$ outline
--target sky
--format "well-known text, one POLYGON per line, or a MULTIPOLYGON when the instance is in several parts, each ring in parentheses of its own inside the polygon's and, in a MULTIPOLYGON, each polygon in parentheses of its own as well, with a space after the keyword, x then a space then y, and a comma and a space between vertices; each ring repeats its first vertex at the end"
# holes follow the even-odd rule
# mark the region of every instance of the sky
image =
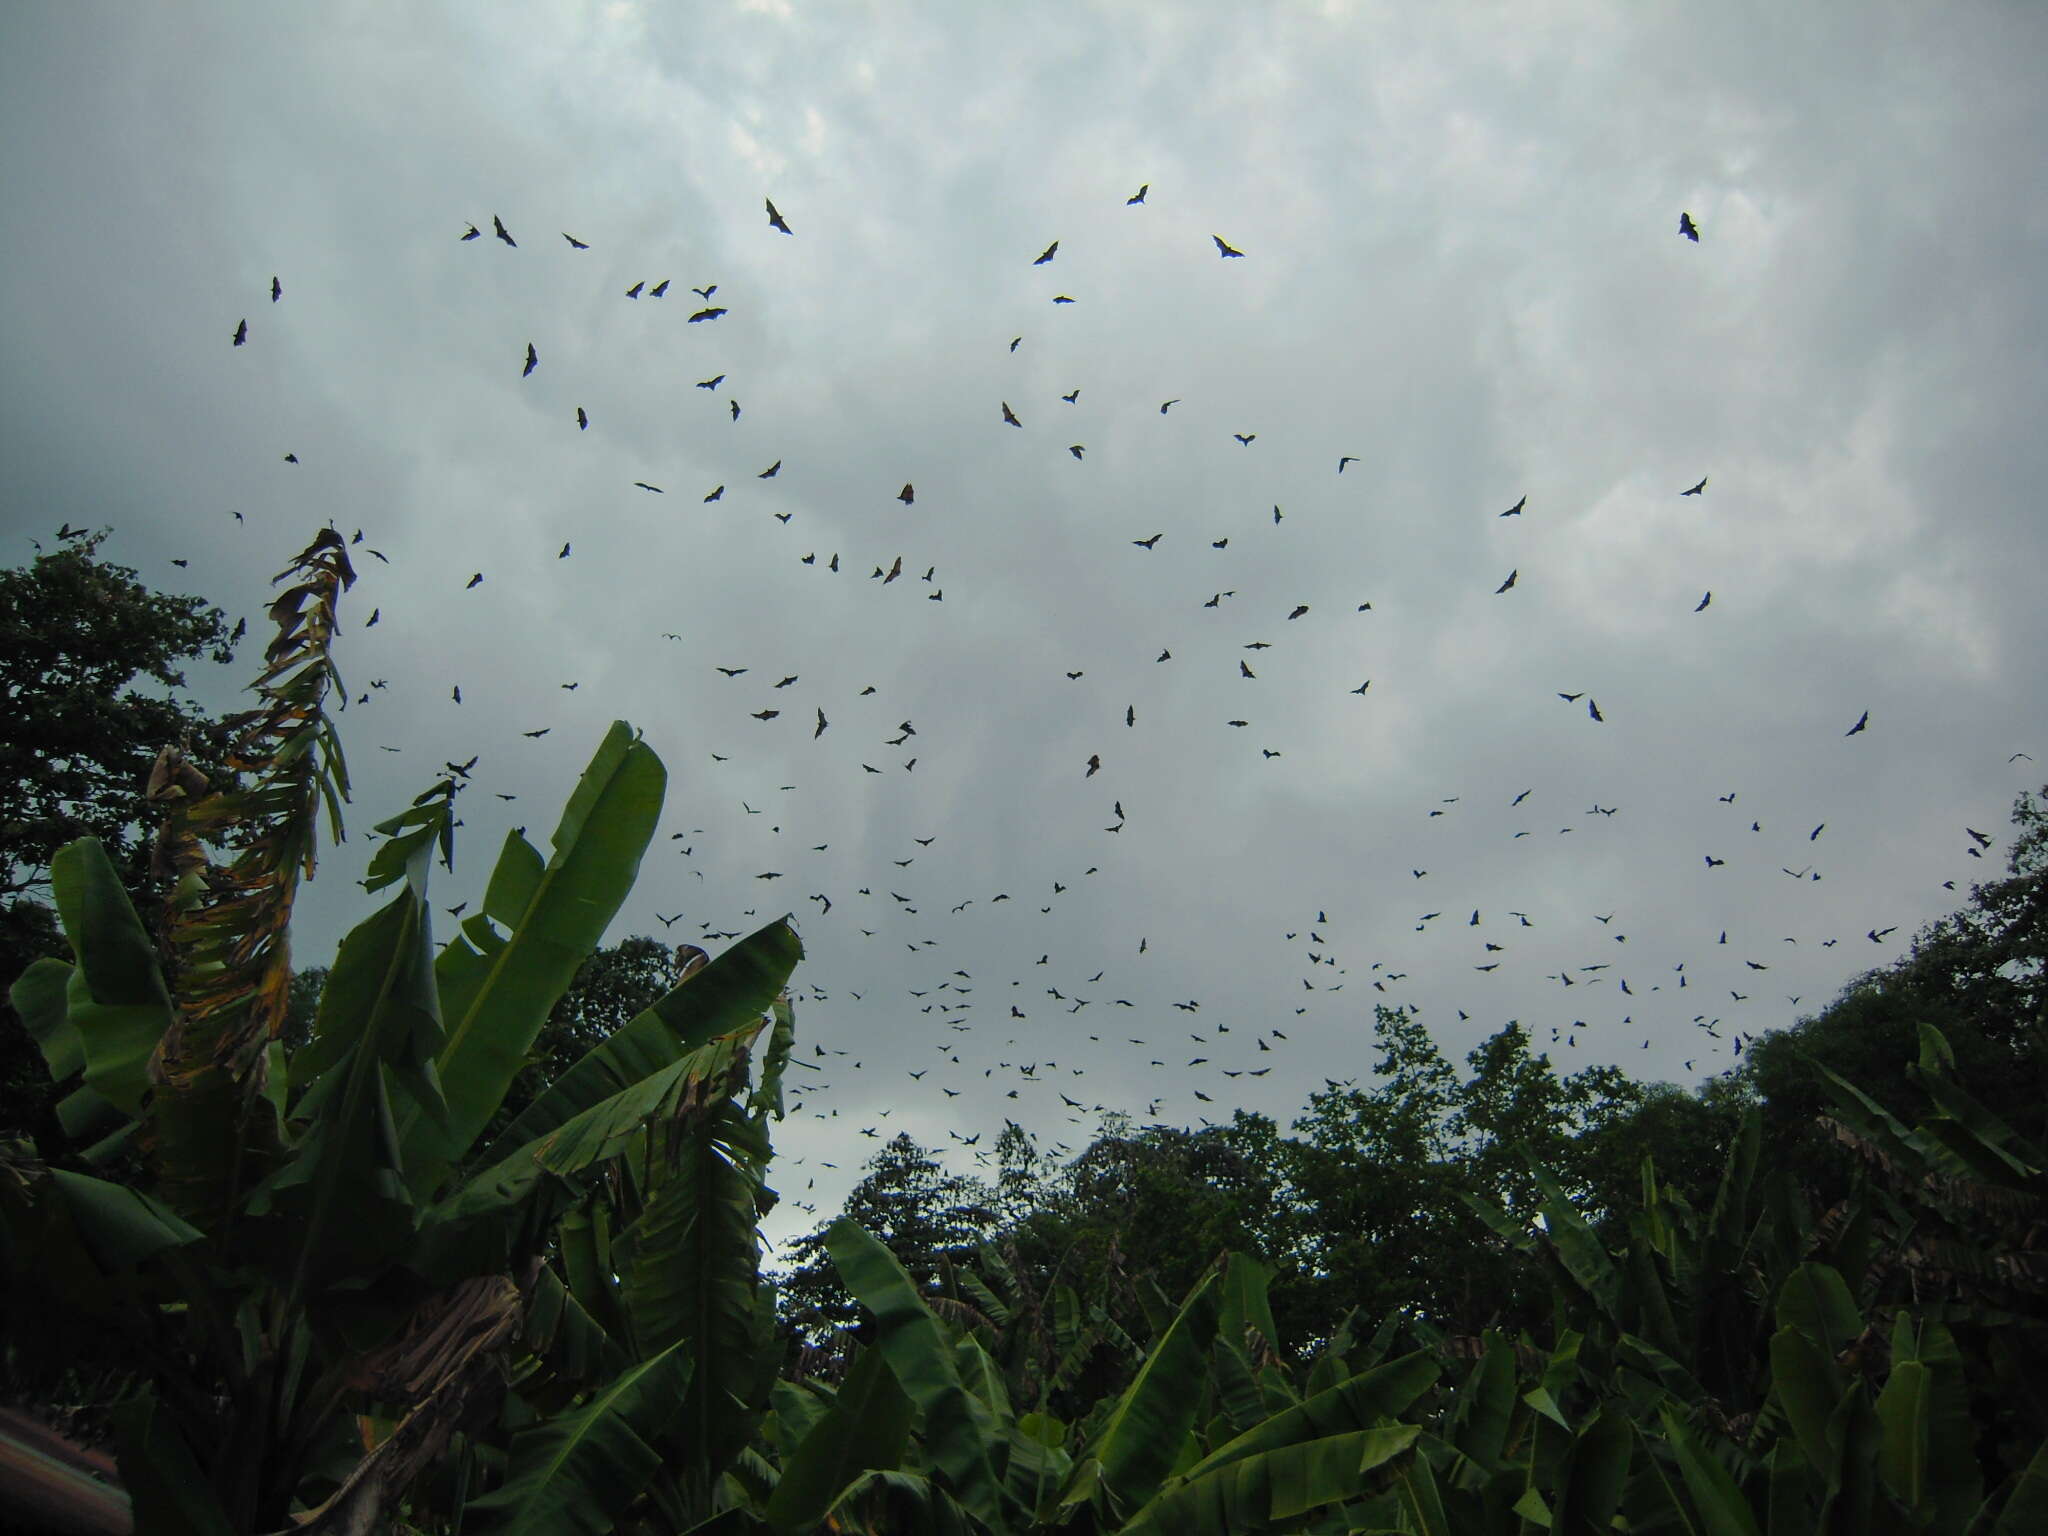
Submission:
MULTIPOLYGON (((1691 1086, 1735 1065, 1735 1043, 1811 1013, 2002 869, 2013 799, 2048 778, 2048 524, 2043 524, 2048 13, 2027 5, 1103 5, 495 4, 133 5, 4 7, 0 301, 0 557, 21 564, 64 523, 112 530, 104 555, 260 622, 270 579, 326 523, 362 540, 341 623, 352 827, 301 899, 294 943, 312 964, 361 916, 368 829, 474 753, 454 873, 435 872, 437 909, 477 897, 508 826, 541 845, 610 721, 629 720, 669 768, 662 825, 611 936, 738 934, 792 911, 808 953, 795 978, 804 1103, 778 1131, 779 1237, 832 1213, 864 1157, 904 1130, 971 1173, 1006 1118, 1078 1151, 1105 1110, 1190 1127, 1246 1107, 1288 1122, 1327 1080, 1371 1080, 1373 1006, 1411 1007, 1454 1058, 1515 1019, 1563 1072, 1603 1062, 1691 1086)), ((217 708, 255 672, 256 650, 193 684, 217 708)))

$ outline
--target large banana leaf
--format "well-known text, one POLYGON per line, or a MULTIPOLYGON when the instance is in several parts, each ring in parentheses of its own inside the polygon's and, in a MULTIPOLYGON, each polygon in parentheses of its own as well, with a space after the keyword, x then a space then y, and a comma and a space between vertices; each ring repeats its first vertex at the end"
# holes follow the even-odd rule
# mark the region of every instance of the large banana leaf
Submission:
POLYGON ((1277 1414, 1197 1461, 1185 1475, 1187 1481, 1218 1470, 1233 1462, 1290 1445, 1375 1427, 1385 1418, 1398 1417, 1438 1379, 1440 1368, 1425 1351, 1416 1351, 1357 1374, 1277 1414))
POLYGON ((1702 1529, 1710 1536, 1763 1536, 1750 1509, 1732 1475, 1699 1441, 1681 1418, 1668 1405, 1660 1411, 1666 1438, 1675 1451, 1682 1476, 1700 1516, 1702 1529))
POLYGON ((93 837, 68 844, 52 858, 51 885, 63 926, 77 961, 68 984, 68 1018, 83 1051, 85 1084, 130 1116, 139 1114, 147 1091, 149 1058, 173 1019, 172 1003, 150 942, 102 845, 93 837))
POLYGON ((1359 1430, 1278 1447, 1233 1461, 1169 1489, 1119 1528, 1119 1536, 1235 1536, 1296 1518, 1328 1505, 1356 1498, 1370 1487, 1372 1473, 1410 1449, 1423 1431, 1412 1423, 1359 1430))
POLYGON ((484 911, 511 933, 504 945, 488 956, 465 936, 449 942, 437 967, 447 1039, 438 1062, 448 1106, 444 1123, 416 1109, 402 1118, 400 1128, 408 1178, 420 1193, 432 1191, 485 1127, 520 1068, 543 1022, 630 892, 662 805, 666 774, 658 758, 623 721, 614 723, 564 809, 546 866, 535 874, 536 852, 516 833, 511 834, 487 892, 484 911))
POLYGON ((772 1530, 794 1536, 815 1529, 833 1503, 863 1472, 898 1468, 909 1434, 914 1408, 878 1350, 866 1350, 857 1357, 829 1408, 784 1456, 780 1479, 762 1515, 772 1530))
POLYGON ((1628 1421, 1613 1405, 1602 1407, 1584 1424, 1561 1468, 1551 1528, 1559 1536, 1609 1536, 1614 1516, 1622 1501, 1634 1439, 1628 1421))
POLYGON ((774 1004, 804 951, 786 918, 780 918, 730 947, 588 1053, 545 1090, 482 1154, 480 1165, 489 1166, 675 1062, 681 1056, 720 1035, 756 1023, 774 1004))
POLYGON ((417 1273, 439 1282, 505 1267, 517 1250, 543 1237, 541 1226, 574 1201, 586 1170, 623 1150, 650 1119, 687 1093, 703 1098, 723 1095, 742 1068, 747 1047, 763 1026, 757 1017, 750 1029, 723 1034, 598 1102, 480 1172, 426 1212, 416 1248, 407 1262, 417 1273), (544 1188, 552 1193, 552 1202, 536 1198, 544 1188))
POLYGON ((422 870, 385 907, 343 939, 322 997, 314 1042, 306 1049, 319 1066, 293 1110, 306 1127, 295 1154, 253 1194, 251 1212, 281 1211, 290 1218, 295 1250, 290 1257, 292 1291, 299 1296, 328 1279, 375 1268, 403 1253, 411 1241, 415 1216, 394 1124, 393 1081, 406 1086, 400 1102, 416 1106, 434 1092, 432 1051, 440 1037, 422 870))
POLYGON ((603 1536, 660 1471, 662 1457, 654 1445, 678 1411, 693 1362, 680 1344, 625 1372, 579 1410, 546 1420, 514 1437, 509 1449, 504 1480, 496 1490, 467 1504, 464 1527, 489 1536, 603 1536))
POLYGON ((616 1252, 622 1271, 621 1295, 639 1353, 647 1355, 680 1342, 697 1362, 673 1433, 692 1463, 695 1487, 705 1488, 746 1442, 761 1413, 780 1352, 773 1336, 772 1297, 759 1278, 759 1168, 769 1149, 737 1102, 727 1100, 666 1130, 676 1146, 656 1154, 657 1172, 646 1208, 616 1252))
POLYGON ((875 1316, 876 1345, 899 1383, 924 1416, 924 1438, 929 1458, 961 1505, 986 1524, 1000 1528, 1002 1521, 1000 1472, 995 1460, 1006 1445, 987 1406, 962 1384, 946 1334, 893 1253, 849 1219, 842 1217, 828 1230, 826 1249, 848 1290, 875 1316))
POLYGON ((121 1480, 131 1502, 138 1531, 154 1536, 232 1536, 233 1526, 174 1418, 147 1386, 115 1407, 113 1418, 121 1480))
POLYGON ((2044 1442, 2018 1479, 2001 1511, 1996 1525, 1992 1527, 1992 1536, 2032 1536, 2048 1527, 2048 1440, 2044 1442))
POLYGON ((1133 1514, 1155 1495, 1182 1453, 1202 1399, 1206 1360, 1217 1331, 1217 1275, 1212 1269, 1195 1287, 1104 1421, 1061 1501, 1068 1508, 1101 1493, 1120 1517, 1133 1514))

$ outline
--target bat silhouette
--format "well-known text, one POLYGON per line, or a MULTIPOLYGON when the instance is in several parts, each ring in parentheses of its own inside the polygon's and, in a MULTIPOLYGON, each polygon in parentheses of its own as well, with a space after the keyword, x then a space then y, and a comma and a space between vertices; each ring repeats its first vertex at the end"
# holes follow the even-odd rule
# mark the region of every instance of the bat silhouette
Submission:
POLYGON ((1240 258, 1244 255, 1242 251, 1231 246, 1220 237, 1212 235, 1212 239, 1217 248, 1220 258, 1240 258))
POLYGON ((780 214, 771 200, 766 200, 765 205, 770 225, 786 235, 794 234, 780 214))

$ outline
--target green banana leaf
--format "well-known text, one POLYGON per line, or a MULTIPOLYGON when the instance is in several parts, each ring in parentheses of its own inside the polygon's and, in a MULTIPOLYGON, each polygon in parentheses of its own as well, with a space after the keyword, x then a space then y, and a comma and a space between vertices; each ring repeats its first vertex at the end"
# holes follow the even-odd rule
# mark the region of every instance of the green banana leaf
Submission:
POLYGON ((625 1149, 650 1119, 683 1094, 706 1084, 723 1085, 742 1068, 747 1048, 763 1026, 758 1017, 749 1029, 720 1035, 577 1114, 483 1170, 426 1212, 408 1265, 424 1277, 441 1283, 506 1266, 516 1250, 537 1237, 541 1224, 575 1201, 586 1170, 625 1149))
POLYGON ((83 1048, 85 1084, 131 1117, 140 1113, 148 1087, 147 1070, 150 1057, 173 1017, 173 1007, 150 941, 101 843, 95 837, 73 841, 54 854, 50 882, 64 931, 77 961, 68 983, 68 1018, 83 1048))
POLYGON ((668 1131, 678 1146, 656 1154, 657 1173, 645 1210, 614 1249, 621 1275, 620 1294, 637 1350, 644 1356, 680 1342, 697 1362, 673 1434, 708 1480, 743 1448, 762 1411, 779 1352, 773 1333, 772 1297, 759 1277, 759 1241, 756 1233, 761 1185, 757 1170, 769 1155, 765 1139, 736 1102, 725 1100, 709 1113, 688 1118, 668 1131))
POLYGON ((1269 1418, 1196 1462, 1185 1475, 1188 1480, 1220 1470, 1232 1462, 1290 1445, 1379 1426, 1380 1420, 1401 1416, 1438 1378, 1442 1370, 1426 1351, 1419 1350, 1361 1372, 1269 1418))
POLYGON ((1218 1326, 1217 1275, 1213 1269, 1193 1289, 1106 1418, 1060 1501, 1068 1508, 1097 1495, 1104 1495, 1113 1514, 1131 1516, 1154 1496, 1182 1456, 1201 1403, 1205 1363, 1218 1326))
POLYGON ((1659 1409, 1666 1439, 1675 1453, 1687 1489, 1700 1516, 1702 1529, 1709 1536, 1763 1536, 1736 1482, 1725 1466, 1705 1449, 1680 1416, 1667 1405, 1659 1409))
POLYGON ((292 1114, 305 1125, 294 1155, 253 1192, 249 1209, 260 1216, 274 1211, 287 1218, 294 1240, 290 1284, 294 1293, 378 1266, 401 1255, 411 1243, 416 1218, 394 1124, 393 1084, 402 1103, 434 1102, 433 1050, 440 1037, 422 870, 418 869, 394 898, 342 941, 320 1002, 307 1081, 292 1114))
POLYGON ((752 1025, 771 1009, 804 951, 786 917, 777 919, 730 947, 590 1051, 552 1084, 482 1153, 478 1166, 491 1166, 599 1104, 628 1089, 721 1034, 752 1025))
POLYGON ((991 1410, 962 1383, 945 1333, 893 1253, 849 1219, 841 1216, 828 1231, 825 1247, 849 1292, 875 1316, 876 1346, 905 1392, 923 1413, 925 1449, 934 1467, 966 1512, 995 1528, 1002 1524, 1001 1471, 995 1462, 1008 1440, 998 1432, 991 1410))
POLYGON ((126 1270, 167 1249, 202 1241, 205 1235, 141 1190, 60 1169, 49 1169, 48 1177, 52 1190, 61 1197, 73 1227, 103 1274, 126 1270))
POLYGON ((795 1536, 814 1530, 833 1504, 865 1471, 897 1469, 908 1439, 914 1408, 877 1349, 858 1355, 830 1406, 784 1456, 780 1478, 761 1515, 774 1532, 795 1536))
POLYGON ((663 1458, 654 1445, 679 1410, 693 1363, 680 1343, 624 1373, 578 1410, 544 1420, 512 1438, 503 1483, 493 1492, 467 1503, 464 1528, 486 1536, 603 1536, 660 1471, 663 1458))
POLYGON ((115 1406, 112 1416, 121 1483, 133 1508, 136 1530, 156 1536, 234 1536, 233 1527, 171 1413, 158 1401, 153 1388, 145 1387, 115 1406))
POLYGON ((974 1536, 988 1528, 975 1523, 949 1492, 924 1475, 902 1470, 874 1470, 863 1474, 840 1494, 819 1528, 831 1532, 859 1533, 863 1536, 895 1536, 915 1531, 916 1536, 974 1536))
POLYGON ((1634 1443, 1628 1420, 1614 1405, 1604 1405, 1585 1422, 1562 1466, 1549 1528, 1558 1536, 1610 1536, 1613 1520, 1622 1503, 1634 1443))
POLYGON ((531 1299, 522 1322, 522 1343, 562 1379, 582 1385, 615 1377, 629 1363, 626 1354, 589 1313, 579 1296, 566 1285, 550 1266, 541 1265, 532 1288, 531 1299))
POLYGON ((485 912, 511 933, 502 948, 488 957, 465 936, 449 942, 436 966, 448 1039, 437 1062, 448 1104, 445 1123, 416 1110, 402 1117, 399 1127, 408 1178, 421 1194, 432 1191, 485 1127, 519 1070, 543 1022, 630 892, 661 809, 667 773, 657 757, 623 721, 614 723, 565 807, 553 838, 553 855, 536 878, 533 851, 516 832, 510 835, 486 894, 485 912))
POLYGON ((1991 1530, 1991 1536, 2032 1536, 2048 1527, 2048 1439, 2043 1444, 2018 1478, 1991 1530))
POLYGON ((1118 1529, 1120 1536, 1231 1536, 1264 1528, 1361 1495, 1375 1481, 1370 1475, 1411 1449, 1422 1432, 1417 1425, 1386 1425, 1284 1445, 1235 1460, 1169 1488, 1118 1529))

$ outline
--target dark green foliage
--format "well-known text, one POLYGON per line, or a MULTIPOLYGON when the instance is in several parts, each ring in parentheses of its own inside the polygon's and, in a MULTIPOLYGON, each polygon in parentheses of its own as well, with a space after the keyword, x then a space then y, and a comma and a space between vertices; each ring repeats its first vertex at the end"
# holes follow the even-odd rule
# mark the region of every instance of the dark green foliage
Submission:
POLYGON ((1856 979, 1823 1013, 1751 1043, 1743 1080, 1765 1107, 1766 1153, 1834 1200, 1846 1192, 1849 1167, 1817 1119, 1832 1103, 1815 1067, 1823 1064, 1909 1120, 1929 1113, 1933 1107, 1911 1070, 1918 1058, 1920 1025, 1938 1027, 1953 1049, 1957 1082, 2020 1133, 2036 1140, 2048 1137, 2048 788, 2016 801, 2007 877, 1974 886, 1967 906, 1925 927, 1899 962, 1856 979))
MULTIPOLYGON (((928 1285, 946 1261, 967 1258, 995 1226, 990 1193, 979 1181, 948 1173, 931 1153, 906 1133, 898 1133, 876 1152, 845 1203, 844 1215, 881 1242, 918 1284, 928 1285)), ((779 1279, 784 1317, 800 1339, 819 1344, 858 1321, 858 1311, 827 1251, 828 1223, 797 1240, 789 1249, 793 1267, 779 1279)))
POLYGON ((635 935, 593 952, 585 961, 538 1035, 525 1067, 517 1074, 483 1140, 490 1143, 549 1085, 595 1046, 629 1022, 681 981, 682 967, 678 949, 646 935, 635 935))
POLYGON ((98 559, 99 534, 38 556, 29 568, 0 571, 0 708, 9 724, 0 741, 0 896, 46 888, 55 850, 82 836, 96 836, 131 883, 139 883, 144 861, 145 784, 160 749, 189 739, 191 759, 205 772, 217 767, 221 744, 219 725, 176 693, 186 685, 181 663, 202 659, 224 664, 233 658, 224 615, 198 598, 153 593, 139 583, 133 570, 98 559))
POLYGON ((138 908, 152 916, 144 790, 158 751, 188 741, 192 761, 218 783, 223 781, 221 727, 177 692, 185 687, 184 663, 233 659, 224 615, 198 598, 151 592, 130 569, 99 559, 97 533, 39 556, 27 567, 0 570, 0 793, 0 1134, 30 1134, 41 1147, 54 1151, 53 1092, 42 1062, 5 997, 14 980, 35 959, 69 954, 44 896, 55 851, 78 836, 96 835, 111 856, 138 908))

